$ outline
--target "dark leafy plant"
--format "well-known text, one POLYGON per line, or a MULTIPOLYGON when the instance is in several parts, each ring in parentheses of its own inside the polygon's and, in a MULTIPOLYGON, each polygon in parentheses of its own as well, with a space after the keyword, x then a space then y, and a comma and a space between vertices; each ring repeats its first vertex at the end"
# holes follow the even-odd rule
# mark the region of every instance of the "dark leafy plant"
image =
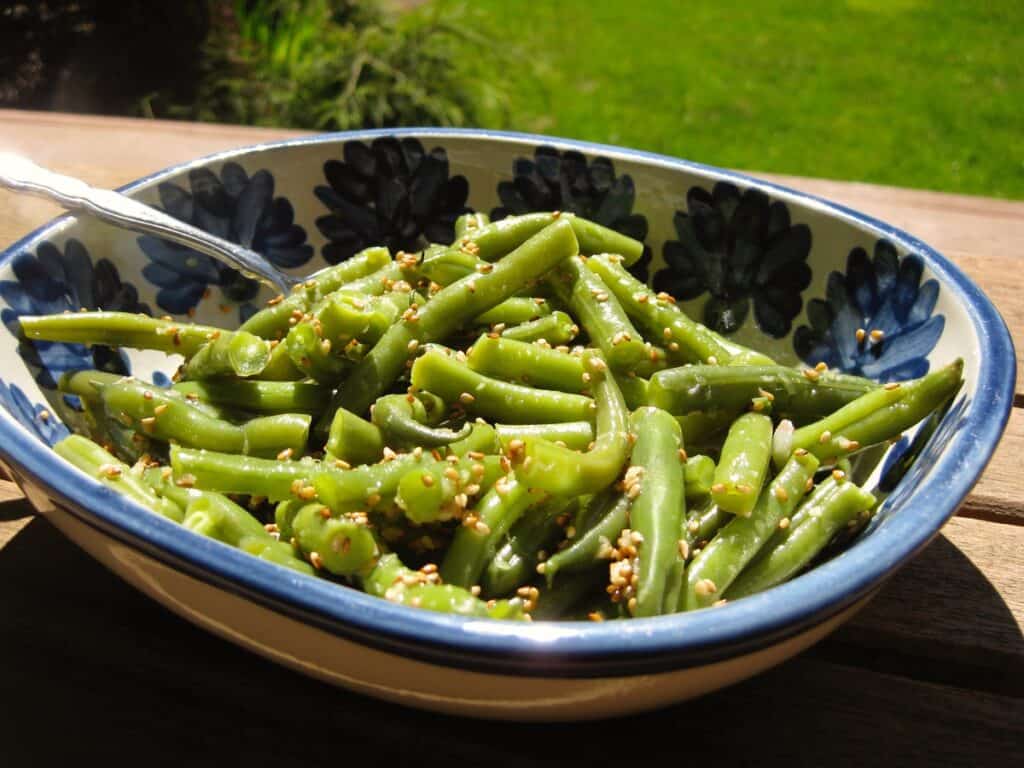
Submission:
POLYGON ((475 8, 442 1, 396 15, 387 14, 375 3, 338 0, 223 0, 211 4, 211 30, 207 41, 197 97, 193 104, 166 107, 171 114, 195 119, 258 125, 284 125, 320 130, 336 130, 417 124, 460 125, 503 122, 501 84, 508 79, 497 77, 497 48, 475 31, 475 8))

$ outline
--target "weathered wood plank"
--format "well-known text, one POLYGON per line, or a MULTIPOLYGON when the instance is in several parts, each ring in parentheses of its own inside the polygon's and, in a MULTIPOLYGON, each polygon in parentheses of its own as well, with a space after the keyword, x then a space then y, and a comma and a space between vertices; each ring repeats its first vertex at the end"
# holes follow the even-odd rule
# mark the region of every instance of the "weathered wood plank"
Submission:
POLYGON ((857 662, 887 669, 898 663, 905 673, 923 677, 1024 695, 1024 527, 958 517, 947 523, 939 537, 894 576, 868 606, 833 635, 833 643, 857 652, 852 656, 857 662))
POLYGON ((960 510, 958 514, 1020 524, 1024 524, 1024 485, 1021 481, 1021 470, 1024 453, 1024 409, 1015 407, 1012 411, 1004 434, 988 466, 960 510))
POLYGON ((404 765, 484 764, 510 768, 537 763, 590 766, 604 763, 610 750, 622 749, 631 761, 705 754, 724 764, 785 760, 792 765, 1013 765, 1024 733, 1024 698, 923 681, 828 660, 829 639, 814 651, 757 678, 699 700, 617 722, 554 726, 477 723, 407 710, 337 690, 279 668, 187 624, 129 588, 71 545, 43 521, 34 521, 0 553, 0 601, 5 607, 5 620, 0 626, 0 654, 19 663, 6 665, 0 679, 0 696, 13 705, 0 720, 5 759, 13 765, 54 763, 68 755, 80 760, 116 749, 175 765, 201 751, 230 749, 235 762, 318 764, 330 755, 372 755, 374 763, 404 765), (54 723, 60 723, 60 738, 52 738, 54 723))

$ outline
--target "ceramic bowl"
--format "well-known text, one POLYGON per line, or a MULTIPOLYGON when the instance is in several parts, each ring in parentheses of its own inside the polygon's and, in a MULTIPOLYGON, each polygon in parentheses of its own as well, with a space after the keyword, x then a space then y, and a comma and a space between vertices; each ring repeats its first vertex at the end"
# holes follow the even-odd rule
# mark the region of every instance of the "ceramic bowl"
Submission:
POLYGON ((412 251, 428 241, 450 242, 455 217, 470 209, 501 215, 537 210, 575 211, 647 243, 639 275, 681 299, 687 312, 736 339, 790 362, 818 363, 884 380, 915 377, 960 355, 965 359, 965 388, 926 441, 906 437, 889 450, 865 482, 886 498, 870 528, 842 553, 785 585, 714 609, 629 622, 524 624, 465 619, 399 606, 250 557, 157 517, 70 467, 49 450, 79 416, 73 404, 54 392, 54 380, 66 370, 97 367, 126 372, 164 386, 178 362, 161 354, 19 342, 18 316, 83 308, 142 312, 233 326, 268 299, 267 290, 197 253, 86 219, 60 218, 5 250, 1 263, 0 455, 33 504, 65 533, 126 580, 190 621, 274 660, 348 688, 409 705, 469 716, 545 720, 591 718, 637 711, 708 692, 774 665, 817 641, 862 606, 887 578, 935 535, 977 480, 998 441, 1011 407, 1015 366, 1010 334, 988 299, 950 261, 911 235, 843 207, 735 173, 658 155, 546 137, 463 130, 413 129, 326 135, 238 149, 176 166, 130 184, 125 191, 182 219, 262 251, 278 266, 300 274, 343 259, 371 243, 412 251), (883 330, 883 344, 857 346, 852 333, 858 327, 883 330), (916 462, 895 461, 909 451, 920 454, 916 462))

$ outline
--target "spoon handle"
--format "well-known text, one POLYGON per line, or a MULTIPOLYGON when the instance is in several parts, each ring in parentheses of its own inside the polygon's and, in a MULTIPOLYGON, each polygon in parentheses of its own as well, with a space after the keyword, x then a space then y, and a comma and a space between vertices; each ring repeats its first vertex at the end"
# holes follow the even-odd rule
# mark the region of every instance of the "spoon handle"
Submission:
POLYGON ((94 188, 79 179, 55 173, 15 154, 0 152, 0 186, 48 199, 69 211, 85 212, 116 226, 166 239, 191 248, 236 268, 248 277, 262 281, 286 294, 298 280, 281 272, 258 253, 218 237, 177 219, 159 210, 114 191, 94 188))

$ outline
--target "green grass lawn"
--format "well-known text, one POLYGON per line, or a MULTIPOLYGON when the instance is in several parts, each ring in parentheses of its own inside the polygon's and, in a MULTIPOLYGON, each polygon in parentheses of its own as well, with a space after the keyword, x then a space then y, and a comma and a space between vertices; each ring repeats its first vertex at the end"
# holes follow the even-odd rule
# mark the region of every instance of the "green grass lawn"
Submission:
POLYGON ((1024 3, 1020 0, 715 0, 565 0, 546 2, 479 0, 474 5, 487 13, 491 37, 515 56, 543 62, 535 78, 515 77, 508 124, 510 128, 637 147, 722 166, 1024 199, 1024 3))

